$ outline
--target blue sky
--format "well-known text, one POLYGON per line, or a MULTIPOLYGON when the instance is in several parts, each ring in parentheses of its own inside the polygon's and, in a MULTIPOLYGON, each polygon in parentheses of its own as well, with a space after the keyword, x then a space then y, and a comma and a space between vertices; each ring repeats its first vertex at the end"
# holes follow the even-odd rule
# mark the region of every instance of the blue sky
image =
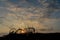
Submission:
POLYGON ((19 27, 24 28, 24 26, 26 26, 26 25, 30 25, 30 26, 33 25, 34 26, 34 28, 37 28, 38 30, 35 30, 39 32, 43 32, 43 33, 45 32, 48 33, 48 32, 60 32, 60 25, 59 24, 60 24, 60 0, 0 0, 0 33, 8 33, 9 31, 6 31, 11 29, 9 27, 11 27, 12 24, 14 28, 18 29, 19 27), (49 31, 49 30, 46 30, 46 31, 40 31, 40 29, 44 29, 45 28, 45 29, 48 29, 48 28, 53 28, 53 30, 49 31), (5 29, 5 31, 2 30, 5 29), (23 25, 25 25, 23 26, 23 25), (2 23, 1 22, 2 22, 2 23), (22 26, 22 27, 21 26, 22 26))

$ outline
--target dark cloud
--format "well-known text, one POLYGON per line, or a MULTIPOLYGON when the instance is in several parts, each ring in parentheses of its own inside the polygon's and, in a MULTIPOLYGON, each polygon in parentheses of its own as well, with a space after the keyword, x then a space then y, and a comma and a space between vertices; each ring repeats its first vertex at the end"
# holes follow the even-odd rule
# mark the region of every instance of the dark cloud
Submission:
MULTIPOLYGON (((50 18, 51 14, 53 14, 54 10, 59 9, 60 9, 60 0, 44 0, 46 1, 42 0, 8 0, 9 3, 10 1, 13 5, 17 5, 17 7, 22 7, 26 8, 24 7, 28 8, 33 6, 34 7, 42 8, 46 8, 47 11, 45 12, 43 17, 41 18, 50 18), (48 4, 48 5, 47 6, 47 4, 48 4)), ((30 11, 33 12, 35 11, 30 11)), ((34 12, 34 14, 35 14, 35 13, 34 12)))
POLYGON ((37 6, 41 7, 45 7, 44 4, 46 3, 50 4, 46 7, 51 8, 60 8, 60 0, 44 0, 46 1, 42 0, 7 0, 10 2, 18 6, 22 6, 25 5, 23 6, 28 5, 26 6, 30 5, 36 7, 37 6))
POLYGON ((60 0, 49 0, 48 3, 51 4, 47 7, 56 8, 54 9, 59 9, 60 7, 60 0))

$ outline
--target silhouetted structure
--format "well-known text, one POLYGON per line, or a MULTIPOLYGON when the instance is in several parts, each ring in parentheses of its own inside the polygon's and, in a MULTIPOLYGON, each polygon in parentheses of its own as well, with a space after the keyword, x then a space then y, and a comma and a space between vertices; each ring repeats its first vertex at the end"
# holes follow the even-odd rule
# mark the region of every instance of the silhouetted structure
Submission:
POLYGON ((22 28, 20 28, 16 30, 17 29, 13 28, 8 32, 13 33, 21 34, 26 33, 35 33, 35 29, 33 27, 30 27, 26 28, 20 29, 22 28))

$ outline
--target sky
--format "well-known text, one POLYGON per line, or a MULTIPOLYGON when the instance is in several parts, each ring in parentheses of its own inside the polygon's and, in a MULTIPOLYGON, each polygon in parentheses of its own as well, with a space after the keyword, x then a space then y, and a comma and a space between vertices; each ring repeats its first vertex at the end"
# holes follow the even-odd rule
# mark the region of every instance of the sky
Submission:
POLYGON ((60 0, 0 0, 0 35, 8 34, 10 29, 15 28, 15 29, 28 27, 28 26, 32 27, 33 26, 36 30, 36 32, 41 33, 47 33, 56 32, 60 32, 60 0))

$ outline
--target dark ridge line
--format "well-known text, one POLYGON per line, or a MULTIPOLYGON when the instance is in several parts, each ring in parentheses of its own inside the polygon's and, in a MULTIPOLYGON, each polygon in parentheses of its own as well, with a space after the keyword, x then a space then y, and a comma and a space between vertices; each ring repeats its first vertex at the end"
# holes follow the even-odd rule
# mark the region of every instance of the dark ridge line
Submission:
POLYGON ((9 34, 2 37, 0 37, 0 40, 33 40, 31 39, 35 40, 46 39, 53 39, 51 38, 56 39, 60 39, 60 33, 44 33, 46 34, 42 33, 32 33, 20 34, 13 33, 9 33, 9 34))

